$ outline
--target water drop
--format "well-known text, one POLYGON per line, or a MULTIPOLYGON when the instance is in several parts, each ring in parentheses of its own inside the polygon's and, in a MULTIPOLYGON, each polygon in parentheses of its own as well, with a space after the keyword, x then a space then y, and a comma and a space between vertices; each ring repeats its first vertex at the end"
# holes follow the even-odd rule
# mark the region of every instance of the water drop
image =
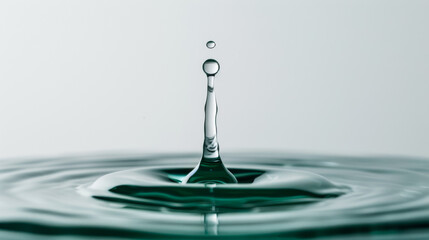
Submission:
POLYGON ((212 49, 216 46, 216 43, 213 41, 208 41, 206 44, 207 48, 212 49))
POLYGON ((212 59, 207 59, 203 64, 203 70, 207 75, 208 76, 213 76, 217 74, 220 68, 220 66, 218 62, 216 60, 212 59))

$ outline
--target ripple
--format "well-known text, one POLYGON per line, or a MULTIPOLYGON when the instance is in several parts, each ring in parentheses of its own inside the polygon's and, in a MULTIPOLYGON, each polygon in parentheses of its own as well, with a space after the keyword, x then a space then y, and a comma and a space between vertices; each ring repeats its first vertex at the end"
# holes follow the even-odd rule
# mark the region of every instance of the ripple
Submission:
POLYGON ((87 188, 79 189, 86 195, 92 195, 94 198, 124 204, 124 207, 140 208, 158 211, 163 208, 180 211, 202 213, 248 211, 267 211, 267 207, 275 206, 277 211, 280 207, 317 202, 325 198, 337 197, 346 193, 349 189, 344 186, 337 186, 321 176, 308 172, 289 170, 285 169, 281 170, 267 167, 250 168, 236 166, 230 169, 238 180, 238 184, 189 184, 185 185, 179 184, 182 180, 192 169, 183 167, 168 168, 162 167, 148 167, 117 172, 102 176, 87 188))
POLYGON ((97 236, 106 239, 150 239, 157 238, 200 239, 204 237, 228 239, 312 238, 323 239, 429 239, 429 161, 425 159, 392 157, 388 158, 266 154, 224 154, 225 161, 240 183, 233 185, 207 185, 201 184, 179 185, 181 178, 193 167, 199 156, 194 154, 174 155, 143 155, 76 156, 64 158, 5 160, 0 168, 0 179, 2 186, 0 197, 0 239, 45 239, 49 236, 56 239, 92 239, 97 236))

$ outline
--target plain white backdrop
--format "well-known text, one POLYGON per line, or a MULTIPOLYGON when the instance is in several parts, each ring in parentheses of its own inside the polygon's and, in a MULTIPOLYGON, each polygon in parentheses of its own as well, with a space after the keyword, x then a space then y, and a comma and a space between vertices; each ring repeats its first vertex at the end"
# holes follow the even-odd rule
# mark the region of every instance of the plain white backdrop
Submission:
POLYGON ((104 151, 173 152, 201 152, 203 137, 203 110, 207 82, 200 66, 206 58, 216 58, 222 66, 215 84, 219 105, 218 126, 221 151, 263 150, 294 151, 360 155, 375 154, 429 156, 429 1, 409 0, 305 0, 283 1, 261 0, 211 1, 75 0, 71 1, 45 0, 2 0, 0 4, 0 158, 65 155, 104 151), (207 40, 215 40, 218 46, 211 51, 204 46, 207 40))

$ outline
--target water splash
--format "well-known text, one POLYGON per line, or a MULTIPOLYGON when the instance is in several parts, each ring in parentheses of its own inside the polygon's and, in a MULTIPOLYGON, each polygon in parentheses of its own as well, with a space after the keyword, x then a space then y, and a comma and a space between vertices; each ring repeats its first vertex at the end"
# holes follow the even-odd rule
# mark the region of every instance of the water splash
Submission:
MULTIPOLYGON (((365 158, 275 155, 271 153, 259 155, 246 153, 230 156, 227 162, 233 164, 229 171, 223 164, 219 152, 216 123, 217 107, 214 89, 215 76, 220 70, 220 64, 212 58, 203 63, 203 69, 207 76, 207 95, 205 111, 203 155, 198 166, 191 170, 198 155, 111 156, 73 157, 58 159, 30 159, 18 161, 3 161, 0 170, 2 189, 0 196, 0 239, 92 239, 96 238, 145 239, 285 239, 367 239, 376 240, 429 239, 429 166, 427 160, 406 158, 402 159, 365 158)), ((206 46, 213 49, 216 44, 210 40, 206 46)))
POLYGON ((219 153, 219 146, 217 138, 217 128, 216 121, 218 109, 214 88, 215 75, 217 74, 220 69, 219 63, 213 59, 209 59, 204 62, 202 67, 207 76, 207 93, 205 109, 203 156, 199 164, 183 179, 182 183, 221 183, 219 184, 228 183, 237 183, 237 180, 234 176, 223 164, 219 153))

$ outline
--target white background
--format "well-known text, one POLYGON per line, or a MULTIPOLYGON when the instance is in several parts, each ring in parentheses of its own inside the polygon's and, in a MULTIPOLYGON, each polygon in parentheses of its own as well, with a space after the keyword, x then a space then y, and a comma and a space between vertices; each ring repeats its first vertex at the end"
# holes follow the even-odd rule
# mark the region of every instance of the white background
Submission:
POLYGON ((215 83, 219 105, 218 126, 221 151, 269 150, 361 155, 374 154, 429 156, 429 1, 407 0, 348 0, 244 1, 172 1, 87 0, 60 1, 0 0, 0 158, 63 155, 105 151, 172 152, 201 152, 203 136, 203 109, 207 82, 200 66, 206 58, 216 58, 222 66, 215 83), (210 50, 204 47, 207 40, 216 40, 217 48, 210 50))

